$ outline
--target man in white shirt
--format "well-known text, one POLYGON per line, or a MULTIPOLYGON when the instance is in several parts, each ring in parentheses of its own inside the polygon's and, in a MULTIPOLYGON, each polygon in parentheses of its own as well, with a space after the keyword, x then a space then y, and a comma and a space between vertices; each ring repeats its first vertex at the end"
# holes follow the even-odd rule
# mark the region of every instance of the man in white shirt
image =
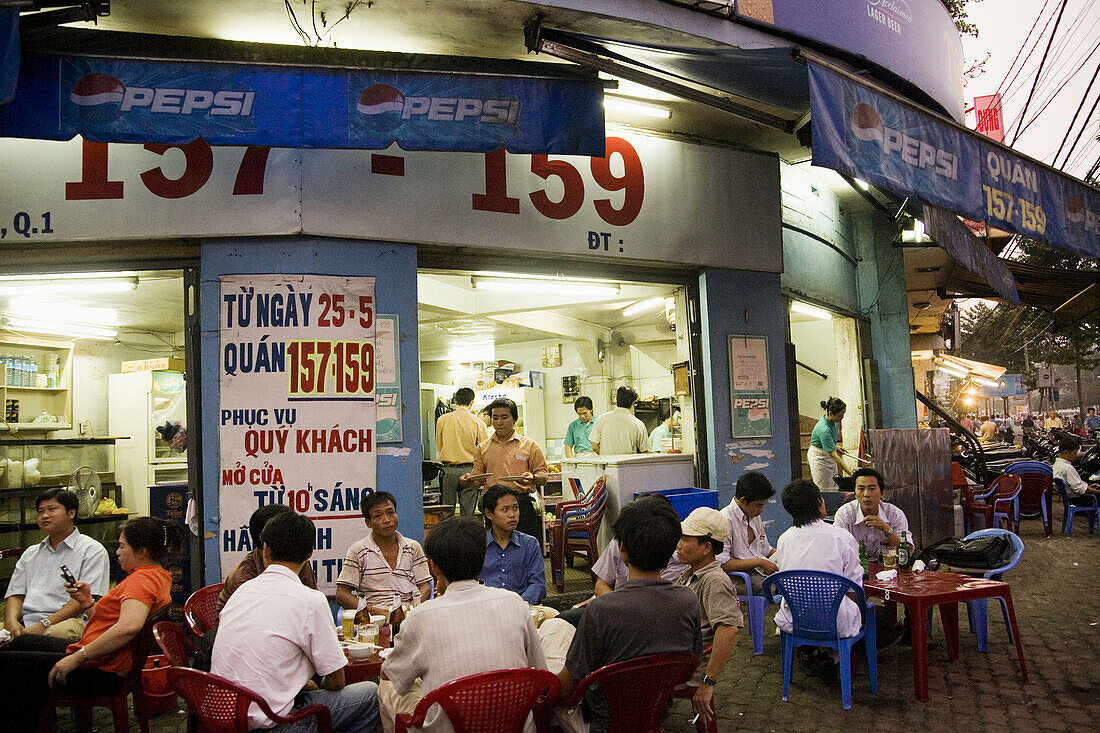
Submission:
MULTIPOLYGON (((1062 480, 1066 487, 1066 491, 1072 503, 1076 504, 1073 499, 1086 496, 1087 494, 1100 495, 1100 486, 1088 483, 1082 479, 1072 463, 1078 456, 1080 445, 1079 440, 1073 436, 1066 436, 1059 442, 1059 453, 1053 465, 1053 478, 1062 480)), ((1091 501, 1087 504, 1091 507, 1091 501)))
MULTIPOLYGON (((848 578, 861 586, 863 576, 857 542, 850 532, 825 522, 826 508, 819 489, 811 480, 799 479, 786 486, 782 495, 783 506, 791 514, 794 525, 780 536, 773 558, 780 571, 797 570, 814 570, 831 572, 848 578)), ((862 624, 860 609, 850 597, 842 601, 837 617, 837 629, 842 638, 852 637, 859 633, 862 624)), ((788 634, 793 630, 791 613, 784 600, 775 617, 775 624, 788 634)))
MULTIPOLYGON (((482 568, 486 550, 485 529, 473 519, 451 518, 437 524, 424 543, 431 570, 443 595, 412 609, 402 624, 391 653, 383 663, 380 696, 383 726, 386 731, 392 731, 396 714, 412 712, 422 696, 450 681, 473 674, 498 670, 532 667, 546 670, 543 652, 528 604, 515 592, 480 585, 477 580, 482 568)), ((450 722, 437 706, 427 714, 425 729, 438 733, 453 731, 450 722)), ((525 731, 534 732, 533 720, 529 718, 525 731)))
MULTIPOLYGON (((344 669, 347 662, 339 643, 328 602, 322 592, 304 587, 298 576, 301 566, 308 560, 314 548, 316 530, 312 520, 294 512, 285 512, 269 520, 261 535, 266 569, 257 577, 243 584, 231 597, 222 610, 212 654, 211 672, 259 694, 276 714, 285 715, 312 704, 322 704, 331 711, 333 730, 351 733, 373 733, 378 723, 377 685, 368 681, 345 686, 344 669), (323 676, 319 684, 312 681, 314 674, 323 676)), ((272 728, 273 722, 255 706, 249 707, 249 728, 272 728)), ((292 730, 288 725, 274 727, 280 733, 292 730)))
POLYGON ((41 542, 25 550, 16 565, 7 590, 4 608, 4 626, 13 637, 25 634, 42 635, 76 641, 81 637, 85 625, 84 614, 80 603, 72 599, 67 591, 61 568, 63 564, 77 581, 87 582, 94 598, 102 597, 109 589, 109 562, 107 550, 97 541, 80 533, 75 524, 79 503, 76 494, 66 489, 53 488, 42 492, 36 499, 38 528, 48 536, 41 542))
MULTIPOLYGON (((885 490, 884 479, 878 471, 872 468, 860 468, 854 474, 856 499, 839 507, 834 516, 834 526, 849 531, 858 542, 863 540, 869 561, 881 561, 883 549, 887 547, 897 548, 901 541, 901 534, 909 530, 906 516, 899 508, 882 500, 885 490)), ((912 546, 913 539, 910 534, 908 538, 912 546)))
POLYGON ((632 413, 631 408, 637 400, 637 392, 630 387, 620 386, 616 394, 616 408, 598 417, 590 435, 590 440, 593 452, 604 455, 621 454, 646 453, 649 448, 648 433, 644 424, 632 413))
MULTIPOLYGON (((721 512, 730 527, 723 547, 728 557, 721 568, 727 572, 748 572, 755 593, 759 594, 764 577, 777 571, 777 566, 772 558, 776 551, 770 544, 765 533, 761 514, 775 492, 768 478, 758 471, 750 471, 741 476, 737 481, 734 500, 721 512)), ((740 580, 735 580, 735 584, 739 585, 740 580)))

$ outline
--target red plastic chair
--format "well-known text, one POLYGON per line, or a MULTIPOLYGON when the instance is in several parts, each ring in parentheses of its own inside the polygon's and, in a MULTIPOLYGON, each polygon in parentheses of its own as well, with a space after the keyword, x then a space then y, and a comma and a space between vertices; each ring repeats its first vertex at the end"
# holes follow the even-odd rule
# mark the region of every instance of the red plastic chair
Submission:
POLYGON ((189 654, 196 652, 198 648, 190 639, 182 627, 175 623, 167 621, 160 621, 153 626, 153 635, 157 645, 171 666, 190 667, 189 654))
POLYGON ((142 629, 130 643, 131 667, 125 677, 121 690, 114 695, 96 698, 65 698, 63 686, 51 688, 50 698, 44 703, 40 712, 40 730, 52 733, 56 728, 56 707, 70 707, 74 709, 76 730, 88 733, 92 731, 92 707, 106 707, 111 709, 115 733, 129 733, 129 714, 126 695, 133 693, 133 707, 142 733, 149 733, 148 713, 145 708, 145 697, 142 682, 142 671, 154 644, 153 626, 168 615, 166 607, 150 615, 142 629))
POLYGON ((197 637, 202 637, 205 631, 216 629, 218 624, 218 613, 216 605, 217 599, 223 588, 225 583, 217 583, 200 588, 191 595, 184 604, 184 617, 190 631, 197 637))
POLYGON ((596 498, 598 493, 602 492, 605 488, 607 476, 605 475, 596 480, 587 492, 583 493, 574 500, 564 501, 558 503, 555 507, 555 518, 560 521, 564 516, 567 511, 574 511, 591 507, 596 498))
POLYGON ((530 714, 544 709, 558 699, 559 681, 555 675, 545 670, 530 668, 500 670, 468 676, 446 683, 422 698, 411 715, 404 713, 396 715, 395 733, 405 733, 410 727, 419 728, 424 725, 427 711, 437 703, 449 719, 455 733, 521 733, 530 714))
POLYGON ((552 578, 558 593, 565 593, 564 568, 567 553, 583 552, 587 555, 590 571, 595 582, 596 574, 590 570, 599 558, 597 539, 606 504, 605 476, 600 478, 593 486, 589 493, 590 497, 586 502, 561 511, 560 519, 554 521, 551 527, 551 545, 550 549, 552 578))
POLYGON ((693 653, 683 652, 644 656, 607 665, 587 675, 577 686, 568 699, 557 703, 559 707, 577 706, 591 684, 599 684, 607 699, 609 716, 608 733, 661 733, 660 723, 675 687, 691 679, 699 661, 693 653))
POLYGON ((17 560, 19 559, 24 551, 25 548, 13 547, 11 548, 6 548, 0 549, 0 559, 13 558, 17 560))
POLYGON ((249 732, 248 711, 251 704, 256 704, 265 715, 277 724, 293 723, 316 715, 318 733, 332 733, 331 714, 328 708, 319 704, 309 705, 285 717, 276 715, 262 698, 247 689, 216 675, 185 667, 172 667, 167 670, 168 684, 185 700, 189 708, 199 721, 199 729, 211 733, 245 733, 249 732))
POLYGON ((1019 495, 1021 491, 1022 482, 1019 476, 1008 474, 1002 474, 991 483, 986 493, 972 497, 965 506, 966 516, 981 515, 985 518, 985 528, 994 528, 996 517, 1003 517, 1007 522, 1009 530, 1016 533, 1020 510, 1019 503, 1019 495))

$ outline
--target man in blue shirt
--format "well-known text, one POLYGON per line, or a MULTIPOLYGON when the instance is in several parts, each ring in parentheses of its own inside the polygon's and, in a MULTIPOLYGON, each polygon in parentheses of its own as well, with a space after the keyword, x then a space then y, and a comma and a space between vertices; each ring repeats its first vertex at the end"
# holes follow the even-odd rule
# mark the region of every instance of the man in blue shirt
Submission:
POLYGON ((1097 416, 1095 408, 1090 407, 1087 412, 1087 416, 1085 422, 1085 427, 1089 430, 1095 430, 1100 429, 1100 417, 1097 416))
POLYGON ((489 488, 482 496, 481 509, 491 527, 486 534, 486 555, 480 578, 485 585, 514 591, 530 604, 538 605, 546 596, 545 567, 541 545, 537 539, 516 530, 519 519, 518 493, 507 486, 498 484, 489 488))
POLYGON ((594 425, 593 418, 593 403, 590 397, 582 396, 575 400, 574 407, 578 419, 569 424, 565 435, 564 442, 566 457, 572 457, 578 453, 592 452, 589 436, 594 425))

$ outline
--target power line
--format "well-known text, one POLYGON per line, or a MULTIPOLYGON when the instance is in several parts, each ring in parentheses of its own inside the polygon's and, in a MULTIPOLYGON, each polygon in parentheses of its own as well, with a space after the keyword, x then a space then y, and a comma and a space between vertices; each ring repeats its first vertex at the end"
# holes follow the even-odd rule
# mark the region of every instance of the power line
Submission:
POLYGON ((1032 88, 1019 119, 1020 123, 1013 138, 1012 144, 1014 145, 1020 134, 1020 128, 1025 118, 1037 85, 1045 64, 1046 60, 1055 37, 1066 7, 1068 0, 1062 0, 1062 2, 1055 25, 1042 58, 1032 86, 1032 88))
POLYGON ((1033 33, 1038 25, 1039 20, 1045 11, 1049 0, 1044 0, 1043 6, 1029 30, 1028 34, 1025 38, 1012 63, 1006 72, 1004 77, 998 85, 995 93, 1000 94, 1008 78, 1024 50, 1027 45, 1032 33, 1033 33))

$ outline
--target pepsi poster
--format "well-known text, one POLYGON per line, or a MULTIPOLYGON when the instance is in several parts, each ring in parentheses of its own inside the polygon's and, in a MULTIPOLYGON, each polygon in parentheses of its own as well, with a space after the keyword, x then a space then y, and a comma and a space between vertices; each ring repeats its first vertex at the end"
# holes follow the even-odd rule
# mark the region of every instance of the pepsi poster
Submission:
POLYGON ((602 88, 598 81, 407 72, 379 72, 91 58, 34 56, 24 59, 14 100, 0 109, 0 136, 67 140, 79 135, 90 141, 180 144, 202 138, 212 145, 261 145, 274 147, 384 149, 396 142, 405 150, 490 152, 502 146, 513 153, 604 155, 602 88))
POLYGON ((911 195, 975 221, 983 221, 996 228, 1016 233, 1089 257, 1100 257, 1100 191, 1067 175, 1018 154, 979 135, 963 131, 914 108, 892 100, 866 86, 852 82, 811 62, 809 66, 813 136, 813 163, 840 171, 902 194, 911 195))

